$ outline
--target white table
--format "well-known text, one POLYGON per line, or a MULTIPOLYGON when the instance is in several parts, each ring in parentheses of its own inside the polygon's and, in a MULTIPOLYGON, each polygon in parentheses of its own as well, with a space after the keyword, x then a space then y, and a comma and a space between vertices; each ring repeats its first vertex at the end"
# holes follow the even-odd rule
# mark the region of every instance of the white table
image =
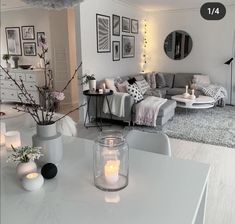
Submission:
POLYGON ((129 184, 124 190, 114 193, 110 193, 104 192, 96 188, 93 183, 92 161, 92 149, 93 143, 87 140, 76 138, 64 137, 64 159, 59 168, 59 172, 56 178, 49 181, 45 181, 43 188, 35 192, 27 192, 22 189, 19 181, 17 180, 14 167, 8 166, 2 170, 1 193, 1 224, 74 224, 78 223, 85 224, 143 224, 147 223, 172 224, 183 224, 204 223, 204 219, 209 171, 210 169, 208 165, 188 161, 173 159, 161 155, 130 149, 130 173, 129 184))
POLYGON ((177 102, 177 107, 191 109, 206 109, 214 107, 215 101, 212 97, 200 95, 199 97, 194 100, 189 99, 185 98, 181 95, 177 95, 170 97, 177 102))

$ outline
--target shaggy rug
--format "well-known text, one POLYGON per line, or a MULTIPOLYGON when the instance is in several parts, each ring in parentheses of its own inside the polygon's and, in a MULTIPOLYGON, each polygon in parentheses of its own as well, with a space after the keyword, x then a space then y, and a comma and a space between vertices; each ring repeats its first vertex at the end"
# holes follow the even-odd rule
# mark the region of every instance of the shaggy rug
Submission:
MULTIPOLYGON (((170 137, 185 140, 199 142, 208 144, 217 145, 223 146, 231 148, 235 148, 235 106, 227 106, 223 108, 219 107, 209 109, 201 110, 188 110, 188 112, 184 109, 177 108, 176 113, 173 120, 169 122, 161 128, 153 128, 140 126, 136 126, 132 127, 132 128, 144 131, 151 132, 163 131, 165 133, 170 137)), ((130 129, 128 126, 126 129, 130 129)))

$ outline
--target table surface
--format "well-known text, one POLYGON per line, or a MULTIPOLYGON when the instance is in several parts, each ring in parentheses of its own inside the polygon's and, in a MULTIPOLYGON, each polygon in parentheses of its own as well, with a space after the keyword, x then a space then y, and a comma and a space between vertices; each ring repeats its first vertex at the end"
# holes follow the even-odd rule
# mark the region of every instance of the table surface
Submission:
POLYGON ((204 104, 210 103, 214 103, 215 101, 212 97, 200 95, 195 99, 194 100, 185 98, 181 95, 174 95, 176 96, 172 96, 172 100, 173 99, 180 102, 191 102, 195 104, 201 104, 206 103, 204 104))
POLYGON ((99 90, 94 91, 96 92, 91 92, 90 90, 86 90, 82 92, 84 93, 83 94, 87 96, 108 96, 113 95, 114 91, 113 93, 113 90, 111 90, 108 92, 99 93, 99 90))
MULTIPOLYGON (((117 223, 130 224, 156 223, 163 224, 185 224, 194 223, 196 214, 208 179, 210 169, 208 165, 189 161, 174 159, 162 155, 131 149, 130 150, 130 171, 129 184, 124 190, 112 193, 104 192, 96 188, 93 183, 92 159, 93 142, 88 140, 70 137, 64 137, 64 155, 63 162, 60 164, 58 176, 52 180, 45 180, 44 186, 40 190, 33 192, 28 192, 23 190, 18 179, 17 179, 14 166, 10 164, 1 170, 1 224, 11 224, 15 223, 34 224, 73 224, 77 223, 86 224, 117 223)), ((28 142, 30 137, 25 136, 28 142)))

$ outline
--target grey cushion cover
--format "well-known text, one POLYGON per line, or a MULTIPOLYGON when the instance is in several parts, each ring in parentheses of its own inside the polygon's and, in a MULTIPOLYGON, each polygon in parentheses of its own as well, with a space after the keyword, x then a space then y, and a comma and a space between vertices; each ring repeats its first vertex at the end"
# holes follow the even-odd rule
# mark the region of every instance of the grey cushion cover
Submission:
POLYGON ((175 75, 173 88, 183 88, 187 85, 190 85, 191 81, 192 83, 193 75, 195 74, 191 73, 178 73, 175 75))

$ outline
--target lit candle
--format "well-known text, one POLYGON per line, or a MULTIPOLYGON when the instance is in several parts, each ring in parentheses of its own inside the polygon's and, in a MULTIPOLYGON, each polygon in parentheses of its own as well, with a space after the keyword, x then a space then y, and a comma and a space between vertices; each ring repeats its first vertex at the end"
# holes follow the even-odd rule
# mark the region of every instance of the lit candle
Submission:
POLYGON ((0 122, 0 146, 6 145, 5 144, 5 138, 6 128, 6 124, 4 122, 0 122))
POLYGON ((17 148, 21 146, 21 142, 20 133, 17 131, 8 131, 10 132, 6 132, 5 135, 5 141, 6 147, 9 151, 10 150, 13 148, 10 146, 14 146, 12 147, 17 148))
POLYGON ((99 93, 102 94, 103 94, 103 89, 99 89, 99 93))
POLYGON ((193 90, 192 88, 192 94, 194 97, 195 92, 194 88, 193 90))
POLYGON ((37 173, 29 173, 31 174, 27 174, 22 180, 22 185, 24 189, 29 191, 33 191, 37 190, 41 188, 44 182, 44 180, 41 174, 37 173))
POLYGON ((107 89, 106 88, 106 84, 104 82, 103 84, 103 90, 107 89))
POLYGON ((108 184, 114 184, 118 182, 119 178, 119 172, 120 164, 120 160, 108 160, 104 168, 105 179, 108 184))
POLYGON ((188 93, 188 85, 186 85, 186 93, 188 93))

